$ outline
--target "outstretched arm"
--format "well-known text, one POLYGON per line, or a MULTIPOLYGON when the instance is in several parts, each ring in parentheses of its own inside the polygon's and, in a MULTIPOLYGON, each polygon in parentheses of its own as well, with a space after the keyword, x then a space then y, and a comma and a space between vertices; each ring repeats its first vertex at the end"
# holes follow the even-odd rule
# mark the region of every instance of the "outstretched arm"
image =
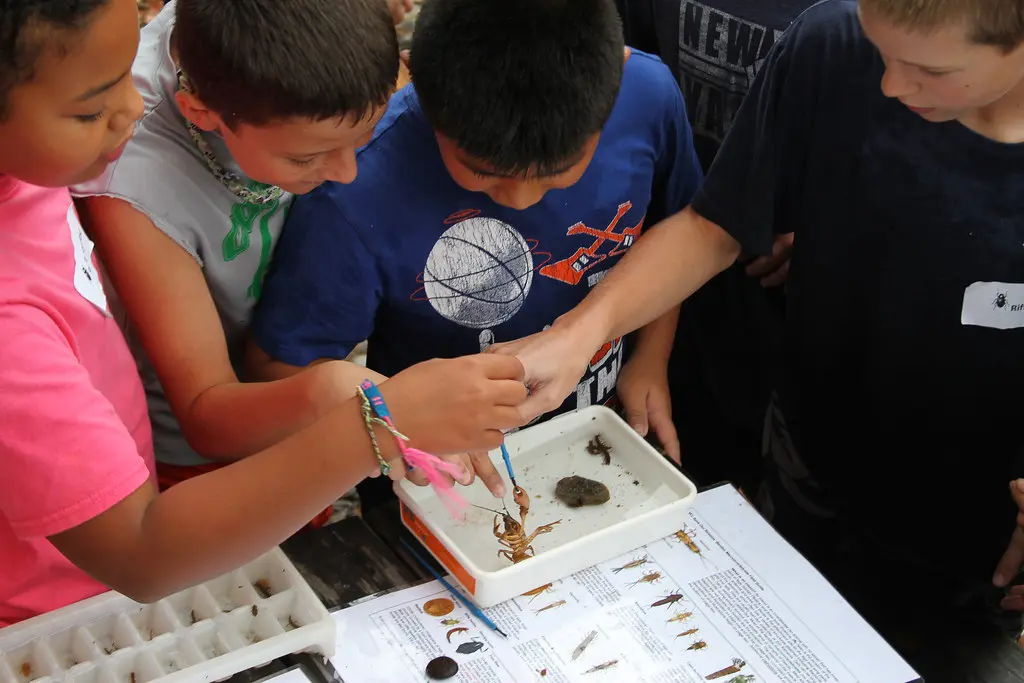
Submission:
POLYGON ((740 251, 740 244, 721 228, 700 216, 690 207, 655 226, 636 243, 616 266, 575 309, 559 318, 550 329, 518 341, 492 347, 487 351, 514 355, 520 359, 526 368, 531 395, 521 407, 525 421, 557 407, 573 389, 585 370, 587 362, 604 342, 630 332, 650 322, 676 305, 734 262, 740 251))
POLYGON ((164 390, 168 400, 191 447, 206 458, 232 460, 254 453, 309 425, 353 394, 354 388, 344 363, 322 364, 279 382, 241 383, 232 367, 222 325, 201 268, 189 253, 158 229, 146 216, 121 199, 92 197, 78 201, 99 255, 164 390))

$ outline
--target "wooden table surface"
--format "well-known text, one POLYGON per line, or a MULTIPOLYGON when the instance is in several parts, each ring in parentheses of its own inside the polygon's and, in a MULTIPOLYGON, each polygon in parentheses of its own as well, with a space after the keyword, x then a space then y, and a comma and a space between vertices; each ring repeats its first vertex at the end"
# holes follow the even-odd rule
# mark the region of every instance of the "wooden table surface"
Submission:
MULTIPOLYGON (((333 611, 371 597, 429 580, 429 575, 402 547, 400 540, 414 541, 414 537, 400 523, 397 502, 364 512, 364 518, 349 518, 318 530, 304 531, 282 544, 282 548, 328 608, 333 611)), ((956 624, 952 616, 947 623, 935 623, 935 634, 926 655, 910 663, 929 672, 926 683, 1024 683, 1024 651, 993 626, 956 624)), ((342 682, 336 671, 321 658, 308 655, 298 655, 279 660, 262 669, 247 671, 234 677, 229 683, 253 683, 299 664, 313 681, 342 682)))

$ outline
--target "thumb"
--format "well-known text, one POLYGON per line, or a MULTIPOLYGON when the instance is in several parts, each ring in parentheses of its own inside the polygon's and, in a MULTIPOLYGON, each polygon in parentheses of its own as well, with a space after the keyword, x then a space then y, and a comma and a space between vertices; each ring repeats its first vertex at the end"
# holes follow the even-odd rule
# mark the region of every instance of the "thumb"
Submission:
POLYGON ((527 397, 517 408, 519 415, 519 426, 523 426, 557 406, 560 404, 551 405, 550 400, 553 392, 547 385, 536 389, 532 389, 527 397))
POLYGON ((1019 574, 1024 563, 1024 530, 1017 526, 1012 535, 1008 548, 998 563, 993 579, 993 584, 999 587, 1005 587, 1019 574))
POLYGON ((637 409, 626 406, 626 418, 631 427, 642 437, 646 437, 649 429, 648 413, 646 408, 637 409))
POLYGON ((505 486, 501 476, 494 466, 487 452, 474 452, 469 455, 470 460, 475 470, 477 477, 482 480, 488 490, 497 498, 504 498, 505 494, 505 486))

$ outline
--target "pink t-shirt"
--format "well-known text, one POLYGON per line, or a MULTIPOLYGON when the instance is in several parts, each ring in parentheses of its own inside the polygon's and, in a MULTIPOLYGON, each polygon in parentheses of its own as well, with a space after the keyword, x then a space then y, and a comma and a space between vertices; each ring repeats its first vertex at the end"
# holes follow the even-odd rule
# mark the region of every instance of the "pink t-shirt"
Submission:
POLYGON ((43 189, 0 176, 0 627, 100 593, 107 589, 64 558, 46 538, 74 527, 101 514, 146 483, 154 472, 151 434, 144 394, 131 356, 118 325, 111 317, 91 248, 66 190, 43 189))

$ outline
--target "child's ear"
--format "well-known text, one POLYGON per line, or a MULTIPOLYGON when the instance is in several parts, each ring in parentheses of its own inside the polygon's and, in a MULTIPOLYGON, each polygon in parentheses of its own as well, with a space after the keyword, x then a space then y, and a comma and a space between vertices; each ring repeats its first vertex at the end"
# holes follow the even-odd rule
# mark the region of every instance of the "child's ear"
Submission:
POLYGON ((400 53, 400 63, 398 79, 397 81, 395 91, 400 90, 411 82, 411 77, 408 66, 409 62, 409 50, 402 50, 400 53))
POLYGON ((631 50, 629 46, 625 46, 624 49, 624 62, 628 60, 631 54, 631 50))
POLYGON ((209 109, 205 105, 195 94, 179 90, 175 95, 176 102, 184 117, 203 131, 214 131, 219 129, 221 122, 220 117, 209 109))

